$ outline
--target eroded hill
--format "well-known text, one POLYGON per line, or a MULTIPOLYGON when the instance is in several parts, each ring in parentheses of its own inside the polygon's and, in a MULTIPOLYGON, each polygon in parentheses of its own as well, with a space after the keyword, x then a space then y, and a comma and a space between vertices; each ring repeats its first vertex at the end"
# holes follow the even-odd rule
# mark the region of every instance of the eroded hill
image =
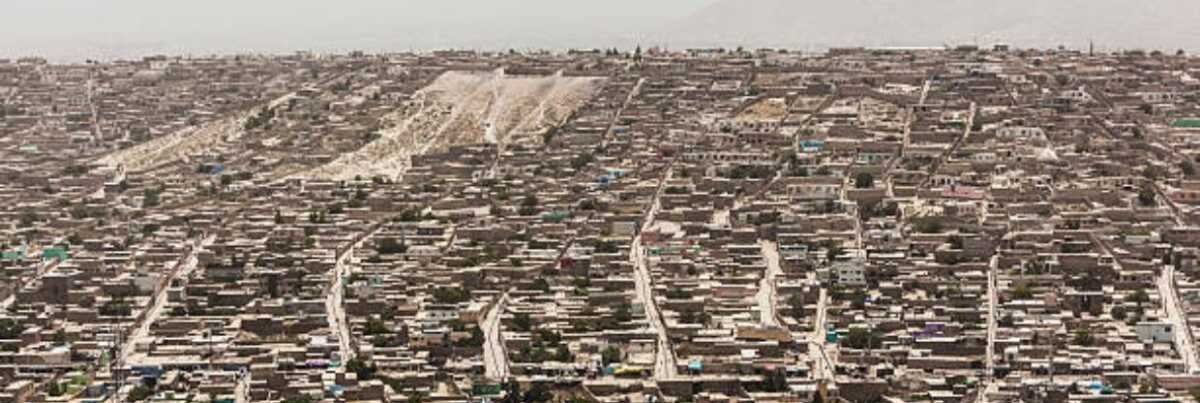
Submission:
POLYGON ((444 73, 428 86, 414 94, 411 100, 394 113, 384 118, 384 127, 378 138, 355 152, 344 154, 331 163, 309 172, 303 176, 331 179, 348 179, 357 176, 399 176, 406 169, 412 156, 458 144, 497 143, 501 145, 516 143, 532 144, 543 141, 543 134, 561 124, 585 102, 599 92, 605 78, 591 77, 569 77, 558 74, 546 76, 508 76, 501 70, 487 73, 453 71, 444 73))

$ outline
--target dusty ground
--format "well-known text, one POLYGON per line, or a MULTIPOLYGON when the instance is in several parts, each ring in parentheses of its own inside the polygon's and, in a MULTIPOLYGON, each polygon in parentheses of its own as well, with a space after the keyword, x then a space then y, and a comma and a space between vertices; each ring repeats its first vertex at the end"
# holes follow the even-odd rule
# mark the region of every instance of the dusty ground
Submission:
POLYGON ((787 113, 787 104, 785 98, 764 98, 745 108, 736 118, 738 121, 777 121, 782 119, 787 113))
POLYGON ((541 142, 541 133, 560 124, 585 102, 600 90, 604 78, 566 77, 559 75, 539 77, 511 77, 497 71, 490 73, 447 72, 427 87, 416 93, 407 105, 386 118, 385 127, 379 138, 355 152, 343 155, 333 162, 302 175, 308 177, 331 179, 347 179, 357 176, 370 177, 378 175, 394 177, 402 174, 409 164, 410 157, 452 145, 490 142, 503 144, 541 142))
POLYGON ((249 113, 244 113, 203 124, 197 127, 190 127, 108 155, 97 161, 102 164, 112 166, 122 166, 127 170, 133 172, 149 169, 186 158, 190 155, 207 151, 222 143, 235 140, 242 135, 244 122, 249 113))

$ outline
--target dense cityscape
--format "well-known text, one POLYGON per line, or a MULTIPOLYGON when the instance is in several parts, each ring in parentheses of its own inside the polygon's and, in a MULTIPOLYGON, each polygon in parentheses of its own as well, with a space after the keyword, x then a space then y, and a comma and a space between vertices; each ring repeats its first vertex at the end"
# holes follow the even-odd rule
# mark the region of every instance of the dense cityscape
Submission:
POLYGON ((1200 326, 1200 60, 1181 51, 1038 50, 968 45, 933 48, 837 48, 819 53, 766 49, 594 49, 565 52, 471 51, 175 57, 59 64, 36 58, 0 60, 0 311, 0 402, 822 402, 901 403, 1099 402, 1192 403, 1200 399, 1200 361, 1193 336, 1200 326))

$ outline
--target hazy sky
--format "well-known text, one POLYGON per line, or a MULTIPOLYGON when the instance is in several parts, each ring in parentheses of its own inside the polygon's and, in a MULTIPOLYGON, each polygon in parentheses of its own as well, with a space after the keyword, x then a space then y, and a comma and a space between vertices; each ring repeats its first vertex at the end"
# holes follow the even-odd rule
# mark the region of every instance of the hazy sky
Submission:
POLYGON ((776 46, 815 51, 827 46, 936 46, 945 43, 1006 42, 1018 47, 1053 47, 1061 44, 1084 50, 1092 40, 1100 50, 1141 47, 1200 51, 1200 0, 491 0, 0 0, 6 3, 0 9, 0 57, 39 55, 58 61, 138 57, 150 54, 195 55, 253 52, 288 53, 299 50, 334 51, 364 50, 372 52, 454 48, 507 49, 653 46, 776 46))
POLYGON ((106 58, 156 53, 224 53, 244 51, 285 52, 296 50, 400 50, 451 47, 521 48, 536 47, 613 46, 636 42, 640 33, 654 31, 665 24, 701 9, 712 0, 254 0, 7 0, 0 15, 0 56, 42 55, 56 59, 106 58))

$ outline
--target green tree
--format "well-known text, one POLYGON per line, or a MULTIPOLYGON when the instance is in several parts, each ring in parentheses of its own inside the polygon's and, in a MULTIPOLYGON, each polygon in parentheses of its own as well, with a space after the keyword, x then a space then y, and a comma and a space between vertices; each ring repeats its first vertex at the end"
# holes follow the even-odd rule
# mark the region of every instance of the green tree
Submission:
POLYGON ((1145 303, 1149 303, 1149 296, 1144 289, 1139 288, 1134 291, 1129 297, 1130 301, 1136 303, 1139 308, 1145 303))
POLYGON ((1094 338, 1091 334, 1087 329, 1078 329, 1073 338, 1072 342, 1077 345, 1084 346, 1092 346, 1095 342, 1094 338))
POLYGON ((1031 288, 1026 284, 1019 284, 1013 288, 1012 295, 1014 299, 1028 299, 1033 298, 1034 294, 1031 288))
POLYGON ((788 315, 798 321, 803 321, 806 316, 804 300, 800 293, 793 293, 788 297, 787 302, 789 307, 787 311, 788 315))
POLYGON ((21 216, 18 226, 24 228, 32 227, 38 220, 37 214, 32 211, 25 211, 21 216))
POLYGON ((512 321, 514 328, 520 331, 529 331, 533 326, 532 320, 529 314, 521 312, 514 314, 513 321, 512 321))
POLYGON ((153 396, 154 392, 152 389, 144 385, 138 385, 131 390, 127 396, 130 401, 142 401, 147 399, 153 396))
POLYGON ((1143 186, 1139 191, 1137 195, 1138 201, 1141 206, 1148 207, 1157 206, 1157 198, 1155 193, 1152 187, 1148 186, 1143 186))
POLYGON ((375 335, 388 334, 392 332, 381 319, 374 318, 370 318, 367 322, 364 332, 367 335, 375 335))
POLYGON ((938 233, 942 231, 943 227, 940 221, 934 220, 924 220, 918 222, 914 224, 914 231, 921 233, 938 233))
POLYGON ((51 382, 47 388, 47 394, 52 397, 58 397, 63 395, 67 393, 68 389, 66 385, 62 383, 56 382, 51 382))
POLYGON ((143 192, 143 208, 150 207, 155 207, 160 204, 160 200, 161 190, 153 188, 146 188, 143 192))
POLYGON ((373 363, 369 363, 354 357, 346 363, 346 368, 347 370, 355 373, 359 381, 374 379, 377 368, 373 363))
POLYGON ((628 322, 632 320, 631 305, 627 302, 621 302, 616 308, 614 314, 614 319, 619 322, 622 323, 628 322))
POLYGON ((522 402, 527 403, 545 403, 549 402, 553 399, 553 395, 550 391, 547 386, 540 382, 534 384, 528 391, 523 394, 522 402))
POLYGON ((1192 397, 1194 401, 1196 401, 1200 402, 1200 387, 1193 387, 1189 389, 1188 390, 1188 394, 1192 397))
POLYGON ((776 368, 775 370, 767 372, 764 377, 764 380, 762 386, 764 391, 777 393, 780 392, 784 392, 788 390, 788 382, 786 374, 782 368, 776 368))
POLYGON ((376 252, 381 255, 403 254, 407 252, 408 248, 406 244, 394 238, 381 238, 377 245, 376 252))
POLYGON ((432 293, 434 299, 437 303, 448 304, 455 304, 465 302, 470 299, 470 293, 466 290, 462 288, 450 287, 437 287, 432 293))
POLYGON ((555 361, 569 363, 574 361, 574 355, 570 351, 566 344, 559 344, 555 350, 555 361))
POLYGON ((882 347, 882 341, 874 331, 867 328, 859 326, 860 327, 852 327, 844 340, 847 347, 858 349, 868 349, 866 348, 876 349, 882 347))
POLYGON ((585 167, 589 164, 594 161, 594 157, 590 152, 586 152, 576 155, 571 161, 571 165, 572 169, 577 171, 585 167))
POLYGON ((531 289, 543 292, 550 292, 550 286, 545 278, 539 277, 533 281, 531 285, 531 289))
POLYGON ((610 345, 601 351, 602 365, 607 366, 613 363, 618 363, 622 361, 622 353, 620 349, 616 346, 610 345))
POLYGON ((855 187, 859 189, 866 189, 874 187, 874 181, 875 179, 873 175, 869 173, 864 172, 856 175, 855 180, 855 187))
POLYGON ((948 242, 950 246, 950 248, 956 250, 960 250, 964 248, 964 242, 962 238, 958 236, 952 236, 948 238, 948 242))

